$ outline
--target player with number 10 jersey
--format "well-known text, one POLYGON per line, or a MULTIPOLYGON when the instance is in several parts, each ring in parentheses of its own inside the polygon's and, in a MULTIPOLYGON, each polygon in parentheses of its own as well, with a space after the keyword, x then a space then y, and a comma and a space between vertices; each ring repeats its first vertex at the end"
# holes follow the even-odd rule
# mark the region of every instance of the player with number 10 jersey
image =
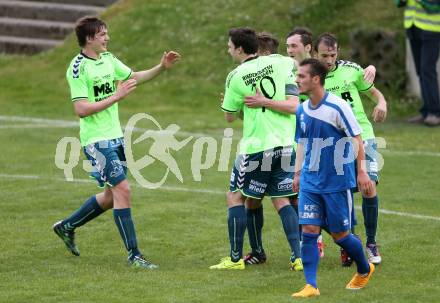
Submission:
POLYGON ((288 146, 294 144, 292 125, 295 125, 295 116, 290 114, 285 114, 263 108, 250 108, 244 105, 243 96, 254 95, 257 88, 266 97, 273 100, 285 101, 287 95, 297 95, 297 89, 292 72, 293 68, 293 61, 286 57, 276 54, 267 56, 254 57, 240 65, 229 74, 226 81, 224 101, 222 107, 223 111, 233 113, 243 111, 244 117, 247 117, 243 121, 243 137, 240 147, 240 153, 247 154, 259 152, 279 146, 288 146))

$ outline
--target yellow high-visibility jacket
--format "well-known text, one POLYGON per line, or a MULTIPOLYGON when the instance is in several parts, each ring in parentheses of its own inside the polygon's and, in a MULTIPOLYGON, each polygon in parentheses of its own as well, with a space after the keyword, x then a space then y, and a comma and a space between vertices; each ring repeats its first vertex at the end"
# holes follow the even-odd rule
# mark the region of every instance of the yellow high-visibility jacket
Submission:
POLYGON ((413 25, 423 30, 435 32, 440 32, 440 13, 428 13, 417 0, 408 0, 405 9, 404 15, 405 19, 404 20, 404 24, 405 28, 409 28, 413 25))

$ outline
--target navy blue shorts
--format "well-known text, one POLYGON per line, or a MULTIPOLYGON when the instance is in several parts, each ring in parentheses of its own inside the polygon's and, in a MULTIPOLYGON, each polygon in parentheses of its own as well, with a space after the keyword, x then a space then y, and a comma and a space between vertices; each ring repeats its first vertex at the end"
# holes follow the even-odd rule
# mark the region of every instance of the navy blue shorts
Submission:
MULTIPOLYGON (((355 210, 354 206, 353 191, 350 191, 352 204, 351 211, 351 223, 350 230, 352 226, 356 226, 357 224, 357 219, 355 210)), ((328 224, 326 219, 325 223, 326 224, 321 226, 324 227, 328 229, 328 224)))
POLYGON ((87 158, 92 164, 93 170, 90 176, 98 181, 99 185, 101 188, 107 185, 112 187, 118 184, 122 181, 126 179, 127 172, 125 152, 124 151, 125 144, 123 138, 118 138, 116 139, 99 141, 88 145, 83 148, 85 154, 87 158))
POLYGON ((295 158, 296 154, 292 146, 286 147, 277 147, 272 150, 250 154, 239 155, 236 160, 231 174, 230 183, 230 191, 235 192, 240 190, 244 196, 258 199, 262 199, 266 195, 273 198, 278 197, 285 197, 295 195, 292 188, 295 158))
POLYGON ((299 224, 306 225, 327 226, 330 232, 338 233, 350 230, 352 225, 353 207, 352 194, 349 188, 348 190, 334 193, 322 193, 322 194, 300 191, 299 196, 299 224))

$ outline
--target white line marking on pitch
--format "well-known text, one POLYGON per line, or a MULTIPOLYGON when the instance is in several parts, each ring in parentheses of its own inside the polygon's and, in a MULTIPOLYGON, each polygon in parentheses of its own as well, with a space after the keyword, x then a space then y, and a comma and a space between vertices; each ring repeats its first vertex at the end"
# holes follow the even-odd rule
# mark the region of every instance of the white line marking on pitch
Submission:
MULTIPOLYGON (((79 126, 79 122, 72 120, 48 119, 31 117, 19 116, 4 116, 0 115, 0 121, 17 122, 27 122, 31 124, 7 125, 0 125, 0 129, 10 129, 14 128, 18 129, 23 128, 57 128, 75 128, 79 126)), ((425 156, 440 157, 440 153, 427 151, 398 151, 394 150, 380 149, 380 153, 399 156, 425 156)), ((180 131, 175 135, 180 136, 192 136, 196 138, 205 137, 223 138, 222 134, 211 134, 197 133, 180 131)), ((143 132, 147 130, 142 128, 135 128, 134 131, 137 132, 143 132)), ((167 132, 163 132, 164 136, 167 132)))
MULTIPOLYGON (((79 128, 79 122, 71 120, 62 120, 48 119, 28 117, 12 116, 0 116, 0 121, 13 122, 26 122, 29 124, 7 125, 0 125, 0 129, 10 129, 31 128, 35 125, 34 127, 39 128, 79 128)), ((179 131, 176 135, 180 137, 185 136, 192 136, 196 138, 205 137, 223 138, 223 134, 210 134, 179 131)), ((144 132, 150 129, 142 128, 134 128, 133 131, 136 132, 144 132)), ((170 132, 162 131, 162 135, 175 134, 170 132)), ((122 128, 125 129, 125 127, 122 128)))
POLYGON ((0 125, 0 129, 18 129, 37 128, 54 128, 55 125, 56 127, 57 128, 71 128, 73 127, 69 125, 47 124, 19 124, 17 125, 0 125))
POLYGON ((0 116, 0 121, 21 122, 28 122, 38 124, 56 124, 54 125, 60 124, 65 125, 78 126, 80 122, 72 120, 51 119, 37 118, 33 117, 17 116, 0 116))
POLYGON ((440 157, 440 153, 425 151, 400 151, 383 149, 379 149, 380 153, 383 153, 398 156, 425 156, 440 157))
MULTIPOLYGON (((63 178, 54 178, 35 175, 28 175, 0 174, 0 178, 19 179, 45 180, 48 181, 71 182, 78 183, 96 183, 90 179, 75 179, 72 181, 67 181, 63 178)), ((197 193, 225 195, 227 191, 205 189, 201 189, 169 186, 162 186, 155 190, 178 191, 197 193)), ((379 209, 379 212, 384 214, 391 215, 413 218, 419 219, 428 220, 440 221, 440 217, 422 215, 418 214, 401 212, 384 209, 379 209)), ((143 188, 143 187, 135 183, 130 186, 133 186, 139 188, 143 188)), ((359 210, 362 208, 357 205, 355 208, 359 210)))
MULTIPOLYGON (((4 174, 0 174, 0 178, 23 179, 41 180, 52 181, 80 183, 97 183, 92 179, 79 179, 77 178, 72 181, 68 181, 63 178, 54 178, 35 175, 4 174)), ((181 187, 167 186, 162 186, 159 188, 154 190, 161 190, 176 191, 191 192, 209 194, 221 194, 226 195, 226 191, 203 189, 181 187)), ((135 183, 133 183, 130 185, 139 188, 143 188, 147 190, 152 190, 141 186, 135 183)))

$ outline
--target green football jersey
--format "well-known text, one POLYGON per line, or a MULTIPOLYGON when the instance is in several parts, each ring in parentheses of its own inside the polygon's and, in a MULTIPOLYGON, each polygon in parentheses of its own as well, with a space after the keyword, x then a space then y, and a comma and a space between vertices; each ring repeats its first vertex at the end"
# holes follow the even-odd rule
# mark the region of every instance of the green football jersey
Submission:
POLYGON ((364 80, 364 70, 358 64, 348 61, 338 60, 336 63, 335 69, 328 73, 325 80, 325 89, 339 96, 350 104, 357 120, 363 130, 361 136, 364 141, 375 137, 372 125, 367 116, 364 110, 361 98, 359 93, 370 89, 374 85, 364 80))
MULTIPOLYGON (((112 95, 116 92, 116 81, 129 79, 133 71, 115 57, 109 52, 101 53, 99 59, 93 59, 88 57, 81 53, 76 56, 71 62, 66 74, 67 80, 70 86, 71 100, 74 102, 81 99, 86 99, 91 103, 98 102, 112 95)), ((103 140, 108 140, 123 137, 118 114, 118 103, 114 103, 113 105, 102 111, 80 119, 80 137, 81 145, 83 146, 103 140)))
POLYGON ((292 72, 293 68, 293 61, 289 58, 276 54, 272 55, 252 58, 244 62, 231 72, 229 74, 226 81, 224 99, 222 108, 225 112, 236 113, 243 111, 243 137, 240 144, 240 153, 245 154, 250 154, 259 152, 281 146, 289 146, 294 145, 294 135, 295 115, 289 114, 285 114, 264 108, 250 108, 244 105, 244 96, 255 95, 257 87, 266 98, 280 101, 285 100, 287 95, 297 95, 298 91, 294 81, 292 72))

